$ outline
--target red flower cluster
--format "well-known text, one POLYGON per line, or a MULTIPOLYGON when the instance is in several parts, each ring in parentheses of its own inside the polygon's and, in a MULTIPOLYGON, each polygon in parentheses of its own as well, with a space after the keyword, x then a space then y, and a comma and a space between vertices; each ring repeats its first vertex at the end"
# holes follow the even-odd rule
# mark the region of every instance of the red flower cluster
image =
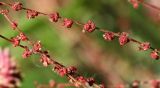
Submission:
POLYGON ((35 43, 34 42, 33 49, 33 50, 36 54, 36 52, 40 52, 41 50, 41 46, 42 48, 40 41, 39 41, 35 43))
POLYGON ((119 42, 121 46, 124 45, 129 42, 128 33, 124 32, 122 32, 119 37, 119 42))
POLYGON ((92 32, 96 29, 96 25, 90 20, 83 26, 83 32, 87 31, 88 32, 92 32))
POLYGON ((40 62, 44 63, 43 64, 43 66, 47 67, 48 65, 52 64, 52 62, 49 55, 48 56, 48 52, 43 52, 45 53, 41 54, 40 62))
POLYGON ((60 17, 58 12, 54 12, 56 13, 49 14, 49 20, 52 22, 57 22, 60 17))
POLYGON ((27 10, 27 17, 28 19, 35 18, 37 16, 38 16, 39 13, 37 11, 33 10, 27 10))
POLYGON ((159 58, 158 52, 159 51, 156 50, 152 51, 150 55, 151 57, 152 58, 156 60, 160 59, 159 58))
POLYGON ((64 24, 63 25, 68 28, 71 28, 73 24, 73 21, 71 19, 65 18, 64 20, 64 24))
POLYGON ((73 66, 65 68, 66 67, 60 67, 56 66, 56 68, 55 66, 53 70, 57 71, 60 76, 65 76, 66 74, 70 74, 71 75, 75 73, 76 73, 77 69, 73 66))
POLYGON ((28 40, 27 36, 23 33, 21 32, 20 34, 15 37, 11 38, 11 41, 16 48, 17 45, 18 47, 22 39, 22 41, 24 41, 28 40))
POLYGON ((114 39, 115 37, 114 33, 112 32, 106 32, 103 34, 103 38, 106 40, 110 41, 114 39))
POLYGON ((33 54, 32 50, 31 50, 27 47, 26 47, 22 55, 23 58, 27 58, 33 54))
POLYGON ((141 43, 139 49, 142 50, 146 51, 147 50, 150 48, 150 43, 148 42, 143 42, 145 43, 141 43))
POLYGON ((16 2, 11 5, 11 6, 13 10, 17 11, 22 10, 23 6, 22 8, 22 3, 18 2, 16 2))

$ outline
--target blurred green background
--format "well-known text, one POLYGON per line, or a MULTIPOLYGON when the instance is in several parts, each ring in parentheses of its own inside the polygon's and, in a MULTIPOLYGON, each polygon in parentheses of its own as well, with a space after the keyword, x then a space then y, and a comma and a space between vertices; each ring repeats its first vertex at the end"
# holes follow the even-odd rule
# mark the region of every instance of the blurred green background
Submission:
MULTIPOLYGON (((40 40, 45 50, 49 50, 51 56, 55 57, 57 61, 67 66, 77 66, 79 73, 87 77, 94 77, 98 83, 105 83, 106 85, 110 85, 120 83, 130 83, 134 80, 140 80, 142 81, 154 79, 158 79, 160 71, 159 66, 160 62, 151 59, 149 55, 150 51, 142 52, 144 51, 138 51, 138 46, 132 43, 130 43, 124 46, 120 46, 117 38, 111 42, 105 41, 102 36, 103 34, 97 31, 90 34, 81 32, 81 27, 76 25, 75 24, 73 28, 69 29, 64 28, 62 22, 54 23, 49 22, 47 17, 40 15, 34 19, 28 20, 24 11, 16 12, 11 10, 10 14, 13 19, 19 23, 19 27, 28 35, 30 39, 35 40, 40 40)), ((47 13, 51 13, 57 11, 61 14, 61 16, 74 19, 84 23, 91 19, 96 23, 98 27, 102 28, 107 29, 114 32, 120 32, 124 31, 130 33, 130 36, 138 40, 142 41, 146 41, 150 42, 153 47, 159 47, 160 41, 160 32, 159 17, 154 15, 152 9, 141 6, 137 9, 134 9, 130 3, 128 3, 128 0, 16 0, 22 2, 23 2, 25 7, 31 8, 39 11, 47 13)), ((9 47, 12 55, 15 59, 21 71, 23 76, 23 80, 21 88, 34 88, 34 82, 37 81, 40 83, 48 83, 49 79, 53 79, 57 82, 64 83, 68 82, 66 78, 58 76, 57 74, 51 71, 51 68, 46 68, 41 65, 39 61, 38 56, 33 56, 27 59, 22 59, 22 54, 23 50, 17 47, 15 48, 9 43, 2 39, 0 39, 0 47, 9 47)), ((6 21, 2 15, 0 15, 0 33, 5 36, 9 38, 18 35, 15 31, 11 30, 10 24, 6 21)), ((15 0, 0 0, 6 2, 12 2, 15 0)))

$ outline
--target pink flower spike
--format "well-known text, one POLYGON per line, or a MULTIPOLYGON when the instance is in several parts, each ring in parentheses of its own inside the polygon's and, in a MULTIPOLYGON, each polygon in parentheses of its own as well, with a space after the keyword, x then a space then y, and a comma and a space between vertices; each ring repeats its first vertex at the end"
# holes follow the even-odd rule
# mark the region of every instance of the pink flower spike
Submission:
POLYGON ((18 2, 16 2, 11 5, 13 6, 11 6, 13 10, 18 11, 24 9, 22 7, 22 3, 18 2))
POLYGON ((150 55, 152 59, 158 60, 159 58, 159 56, 157 50, 153 50, 155 51, 152 51, 150 55))
POLYGON ((83 31, 85 32, 85 31, 89 32, 93 32, 95 30, 96 26, 90 19, 83 27, 83 31))
POLYGON ((73 24, 73 21, 70 19, 65 18, 64 21, 63 25, 68 28, 71 28, 73 24))
POLYGON ((119 42, 121 46, 122 46, 129 42, 128 33, 124 32, 123 31, 119 37, 119 42))
POLYGON ((15 88, 19 87, 19 85, 22 79, 22 77, 18 69, 17 68, 16 64, 15 62, 11 56, 8 48, 2 49, 0 47, 0 88, 15 88))
POLYGON ((56 12, 49 15, 49 20, 52 22, 57 22, 60 17, 58 12, 56 12))
POLYGON ((106 32, 103 34, 103 38, 106 40, 110 41, 114 39, 115 37, 114 33, 112 32, 106 32))
POLYGON ((146 51, 147 50, 150 48, 150 43, 148 42, 143 42, 145 43, 141 43, 139 49, 142 50, 146 51))
POLYGON ((37 11, 33 10, 27 10, 27 17, 28 19, 35 18, 37 16, 38 16, 39 13, 37 11))

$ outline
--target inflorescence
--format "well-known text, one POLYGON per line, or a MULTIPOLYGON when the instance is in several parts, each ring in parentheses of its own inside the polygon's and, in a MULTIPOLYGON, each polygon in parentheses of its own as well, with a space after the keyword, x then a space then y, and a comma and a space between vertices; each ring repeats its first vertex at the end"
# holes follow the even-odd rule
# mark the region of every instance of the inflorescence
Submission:
MULTIPOLYGON (((2 14, 10 24, 13 30, 17 31, 19 34, 16 36, 11 38, 7 38, 2 35, 0 35, 0 37, 4 39, 13 44, 14 48, 18 46, 24 49, 24 51, 22 55, 23 58, 27 58, 34 54, 39 54, 40 58, 40 62, 46 67, 50 65, 54 69, 52 70, 56 72, 61 76, 66 76, 69 78, 70 82, 74 83, 76 87, 85 87, 92 86, 98 88, 104 88, 104 86, 95 84, 95 80, 92 78, 84 78, 84 77, 77 74, 77 70, 76 68, 72 66, 70 67, 66 67, 58 62, 53 58, 52 59, 47 50, 42 50, 42 45, 40 41, 36 41, 36 42, 29 39, 29 37, 25 35, 25 33, 18 27, 18 23, 12 20, 9 15, 9 11, 8 9, 4 10, 0 10, 0 14, 2 14), (30 45, 27 46, 21 45, 21 42, 26 42, 30 45)), ((10 3, 0 2, 0 6, 1 5, 9 6, 12 10, 16 11, 20 11, 22 10, 26 11, 26 16, 28 19, 32 19, 35 18, 40 15, 43 15, 48 17, 49 21, 53 22, 57 22, 60 20, 64 21, 63 22, 63 26, 67 28, 72 28, 73 24, 76 24, 82 27, 82 32, 86 32, 91 33, 97 30, 104 33, 102 36, 103 36, 104 40, 109 41, 111 41, 117 37, 120 45, 123 46, 130 42, 137 44, 140 51, 141 50, 146 51, 150 49, 151 50, 150 57, 155 60, 158 60, 159 58, 159 50, 155 48, 153 48, 149 42, 141 42, 135 39, 129 37, 129 34, 126 32, 117 33, 113 32, 97 27, 95 23, 94 22, 90 20, 84 24, 74 20, 67 18, 63 17, 62 18, 58 12, 54 12, 49 14, 41 12, 31 9, 23 7, 23 4, 19 2, 10 3)), ((147 4, 142 0, 129 0, 129 1, 133 6, 134 8, 138 8, 138 7, 140 3, 147 4)), ((116 87, 119 88, 124 88, 122 87, 116 87)), ((135 88, 139 88, 137 87, 132 87, 135 88)), ((155 87, 153 88, 157 88, 159 87, 155 87)))

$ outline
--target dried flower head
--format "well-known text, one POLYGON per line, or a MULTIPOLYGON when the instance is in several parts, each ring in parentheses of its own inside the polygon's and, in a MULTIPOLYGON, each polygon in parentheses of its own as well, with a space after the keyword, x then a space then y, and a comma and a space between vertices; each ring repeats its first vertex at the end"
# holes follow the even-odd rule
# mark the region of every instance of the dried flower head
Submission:
POLYGON ((3 49, 3 51, 0 47, 0 88, 17 88, 19 86, 20 82, 22 79, 20 73, 17 68, 15 62, 12 60, 10 59, 12 59, 9 52, 9 49, 3 49))

